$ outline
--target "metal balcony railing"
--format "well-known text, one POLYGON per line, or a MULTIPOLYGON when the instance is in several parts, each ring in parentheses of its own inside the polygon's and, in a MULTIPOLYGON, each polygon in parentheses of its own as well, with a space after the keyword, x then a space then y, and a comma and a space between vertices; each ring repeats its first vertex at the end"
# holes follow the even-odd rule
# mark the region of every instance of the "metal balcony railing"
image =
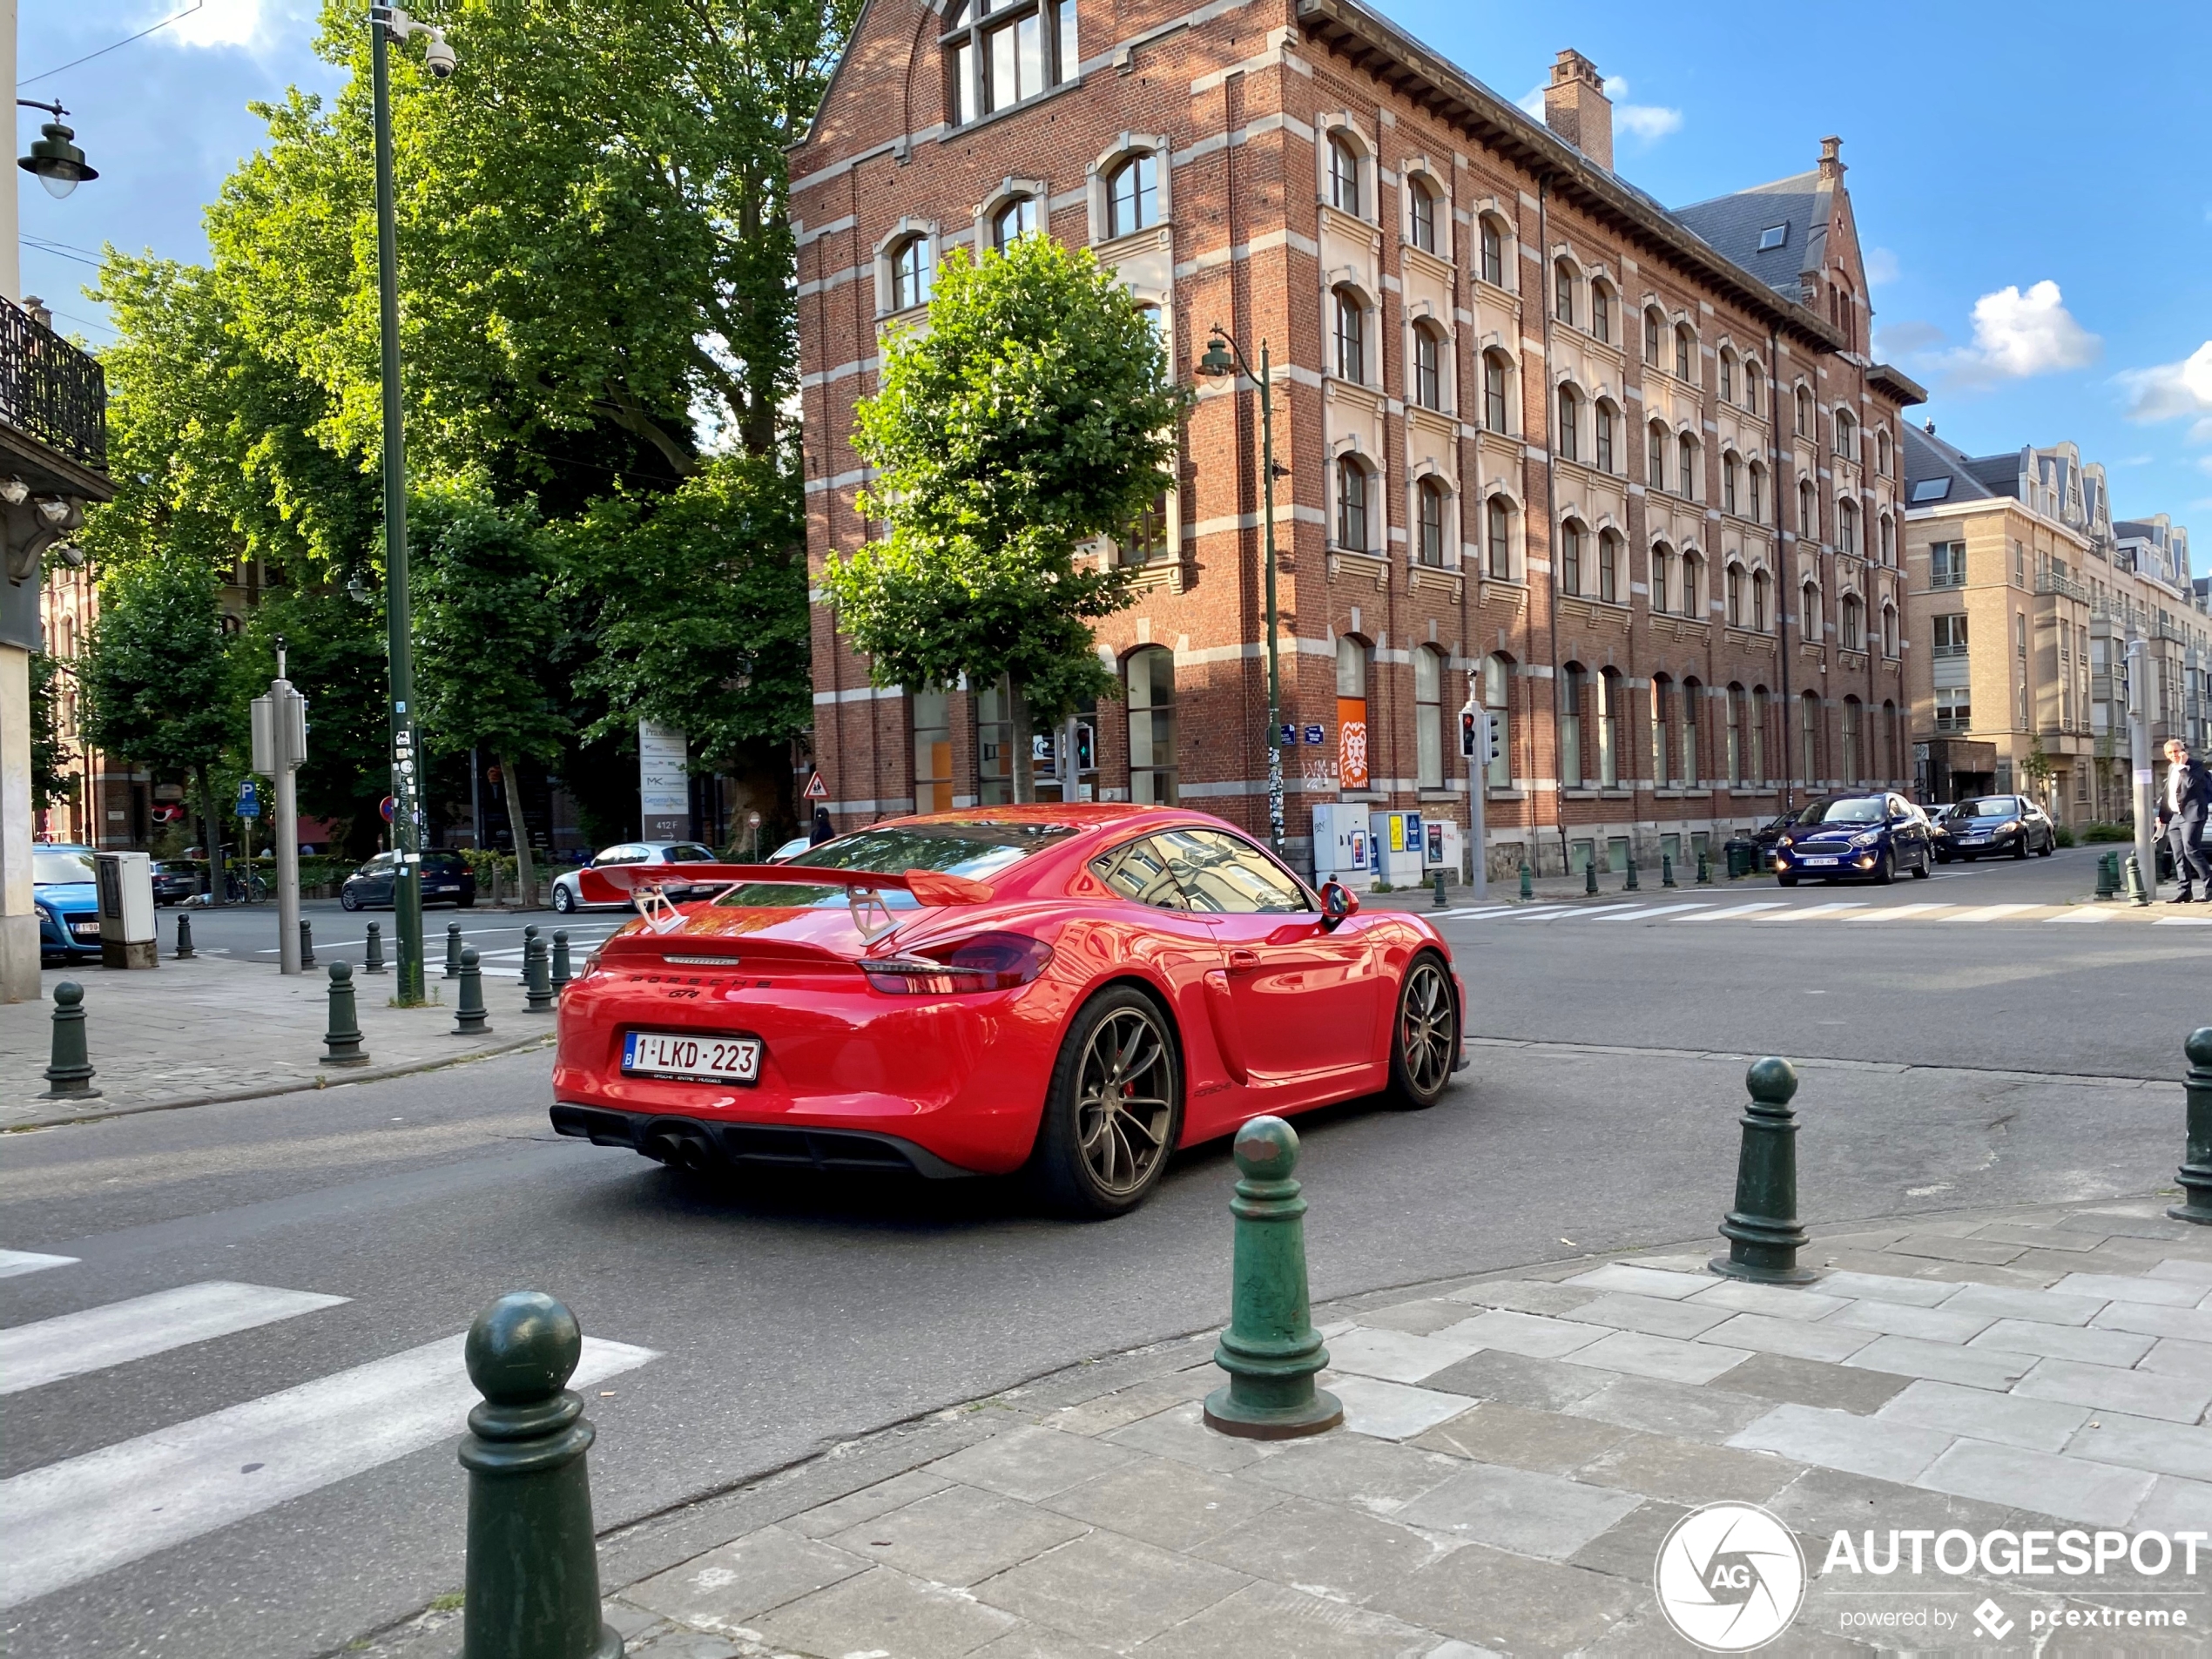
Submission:
POLYGON ((2085 585, 2068 577, 2051 571, 2042 571, 2037 576, 2035 590, 2038 595, 2056 595, 2080 601, 2087 601, 2090 596, 2085 585))
POLYGON ((107 449, 105 375, 98 362, 12 304, 0 303, 0 421, 81 465, 105 472, 107 449))

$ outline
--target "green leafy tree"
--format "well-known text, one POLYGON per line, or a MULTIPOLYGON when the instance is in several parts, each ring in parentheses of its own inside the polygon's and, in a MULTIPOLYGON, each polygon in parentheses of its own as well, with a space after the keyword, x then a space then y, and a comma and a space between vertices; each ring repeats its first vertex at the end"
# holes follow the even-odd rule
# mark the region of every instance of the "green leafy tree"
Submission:
POLYGON ((86 743, 145 769, 187 773, 194 781, 209 854, 211 901, 223 901, 222 820, 210 777, 238 739, 243 720, 212 573, 192 555, 173 553, 112 570, 100 581, 99 611, 79 664, 81 728, 86 743))
POLYGON ((32 654, 30 662, 31 782, 34 810, 40 812, 73 799, 75 780, 67 770, 75 757, 61 736, 58 683, 62 671, 58 660, 43 651, 32 654))
POLYGON ((567 725, 556 691, 556 655, 563 639, 563 617, 551 593, 555 569, 549 536, 533 511, 502 508, 469 495, 448 493, 426 498, 413 536, 417 717, 426 745, 451 753, 476 748, 496 759, 502 772, 523 892, 533 891, 533 860, 523 804, 522 764, 550 761, 561 752, 567 725))
POLYGON ((938 273, 927 327, 887 341, 879 392, 859 405, 854 447, 877 472, 863 509, 886 524, 887 536, 830 562, 822 578, 846 634, 869 655, 877 685, 989 685, 1005 676, 1012 691, 1015 799, 1033 798, 1030 731, 1034 718, 1058 718, 1086 698, 1113 695, 1116 684, 1093 652, 1091 624, 1130 603, 1130 572, 1077 562, 1084 543, 1120 531, 1174 482, 1172 469, 1184 395, 1171 380, 1158 338, 1110 270, 1044 236, 1028 236, 974 264, 955 249, 938 273))

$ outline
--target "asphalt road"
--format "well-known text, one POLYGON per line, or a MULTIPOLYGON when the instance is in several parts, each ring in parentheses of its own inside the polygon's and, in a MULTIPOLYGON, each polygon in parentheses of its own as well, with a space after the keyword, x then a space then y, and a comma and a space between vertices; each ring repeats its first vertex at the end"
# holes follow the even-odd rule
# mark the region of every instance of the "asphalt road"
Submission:
MULTIPOLYGON (((1147 1209, 1112 1224, 1075 1226, 1035 1215, 1011 1186, 779 1184, 772 1193, 698 1182, 547 1132, 543 1055, 515 1055, 432 1076, 0 1138, 0 1247, 78 1258, 0 1280, 0 1340, 38 1322, 222 1279, 348 1299, 20 1390, 0 1364, 0 1531, 24 1527, 27 1500, 118 1456, 154 1491, 165 1438, 226 1448, 217 1414, 452 1337, 498 1291, 533 1285, 569 1299, 589 1332, 657 1356, 590 1387, 596 1509, 603 1528, 729 1486, 855 1434, 1100 1353, 1205 1326, 1223 1316, 1228 1273, 1227 1163, 1218 1147, 1184 1155, 1147 1209)), ((1808 1062, 1801 1091, 1804 1211, 1816 1219, 2143 1192, 2167 1181, 2181 1148, 2180 1090, 2026 1079, 2019 1072, 2175 1077, 2182 1033, 2212 1017, 2212 935, 2121 920, 2097 927, 1824 917, 1688 924, 1688 912, 1649 919, 1449 917, 1481 1035, 1474 1066, 1437 1109, 1412 1116, 1360 1103, 1305 1121, 1309 1231, 1317 1298, 1574 1253, 1707 1236, 1730 1197, 1743 1065, 1710 1049, 1908 1062, 1915 1070, 1808 1062)), ((449 1433, 0 1613, 0 1642, 38 1656, 320 1655, 458 1586, 462 1490, 449 1433)), ((1870 894, 1791 895, 1799 901, 2023 903, 2086 885, 2066 858, 1870 894)), ((306 1438, 325 1456, 388 1427, 391 1399, 356 1387, 306 1438)), ((290 1442, 205 1475, 245 1491, 301 1451, 290 1442)), ((1738 887, 1716 906, 1777 899, 1738 887)))
MULTIPOLYGON (((477 949, 487 973, 518 974, 525 927, 535 925, 549 938, 556 929, 566 930, 579 956, 585 947, 612 934, 630 918, 626 912, 593 910, 563 916, 550 909, 523 911, 441 907, 424 911, 425 944, 433 973, 442 972, 448 927, 460 923, 464 944, 477 949)), ((280 957, 277 907, 273 901, 256 905, 161 910, 158 914, 159 936, 165 949, 172 948, 178 915, 189 915, 196 951, 276 964, 280 957)), ((395 914, 387 908, 347 913, 336 899, 303 901, 300 914, 307 921, 318 964, 343 959, 357 966, 364 960, 368 923, 378 924, 385 961, 395 961, 395 914)))

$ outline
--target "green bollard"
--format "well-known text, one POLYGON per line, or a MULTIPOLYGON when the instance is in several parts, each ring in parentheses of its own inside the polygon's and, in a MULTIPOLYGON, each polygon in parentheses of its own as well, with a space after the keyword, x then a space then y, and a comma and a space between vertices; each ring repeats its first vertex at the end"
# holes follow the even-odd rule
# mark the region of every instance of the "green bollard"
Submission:
POLYGON ((1203 1410, 1206 1426, 1228 1435, 1259 1439, 1285 1439, 1318 1433, 1342 1424, 1344 1409, 1333 1394, 1315 1388, 1313 1376, 1328 1364, 1328 1355, 1311 1322, 1302 1219, 1307 1208, 1293 1173, 1298 1156, 1298 1137, 1290 1125, 1277 1116, 1259 1116, 1246 1123, 1236 1136, 1231 1150, 1240 1176, 1231 1206, 1235 1219, 1231 1318, 1213 1355, 1231 1381, 1208 1396, 1203 1410))
POLYGON ((1787 1061, 1771 1056, 1755 1062, 1747 1072, 1747 1084, 1751 1098, 1743 1117, 1735 1207, 1718 1230, 1732 1241, 1730 1254, 1713 1258, 1710 1270, 1726 1277, 1772 1284, 1802 1284, 1819 1277, 1813 1270, 1797 1264, 1797 1252, 1808 1243, 1808 1236, 1797 1219, 1795 1138, 1798 1128, 1790 1103, 1797 1087, 1797 1073, 1787 1061))
POLYGON ((462 925, 458 921, 449 923, 447 931, 447 945, 446 963, 443 977, 448 980, 459 979, 461 968, 461 955, 463 946, 462 925))
POLYGON ((1627 858, 1625 874, 1624 891, 1635 892, 1640 890, 1638 866, 1632 853, 1627 858))
POLYGON ((351 965, 341 961, 328 965, 328 1020, 322 1064, 342 1066, 365 1065, 370 1057, 361 1050, 363 1036, 359 1028, 351 965))
POLYGON ((55 988, 50 1065, 44 1074, 51 1087, 38 1098, 61 1100, 84 1100, 99 1097, 103 1092, 91 1085, 96 1071, 89 1060, 83 988, 72 981, 61 981, 55 988))
POLYGON ((565 929, 558 929, 553 934, 550 983, 556 995, 572 978, 569 936, 565 929))
POLYGON ((1713 885, 1708 852, 1701 850, 1697 853, 1696 881, 1696 885, 1713 885))
POLYGON ((1519 867, 1519 899, 1525 900, 1534 898, 1533 873, 1528 863, 1524 860, 1519 867))
POLYGON ((465 1659, 624 1659, 624 1639, 603 1621, 586 1454, 596 1436, 578 1396, 565 1386, 581 1359, 581 1328, 568 1307, 540 1291, 517 1291, 502 1297, 472 1323, 463 1351, 471 1381, 484 1398, 470 1413, 458 1458, 469 1474, 462 1651, 465 1659))
POLYGON ((492 1031, 484 1002, 478 955, 474 948, 464 948, 461 954, 458 994, 454 1035, 467 1036, 489 1034, 492 1031))
POLYGON ((387 970, 383 954, 380 924, 372 921, 367 924, 364 968, 363 971, 368 974, 381 974, 387 970))
POLYGON ((1440 869, 1433 874, 1433 908, 1440 910, 1448 907, 1444 872, 1440 869))
POLYGON ((2138 855, 2131 852, 2126 860, 2126 883, 2128 897, 2131 904, 2136 907, 2148 907, 2152 900, 2145 889, 2144 877, 2138 855))
POLYGON ((526 927, 523 967, 523 981, 526 1013, 539 1014, 551 1012, 556 1005, 550 978, 547 946, 535 926, 526 927))
POLYGON ((1585 896, 1595 896, 1600 890, 1598 886, 1595 859, 1594 855, 1585 867, 1585 896))
POLYGON ((314 966, 315 962, 313 948, 311 926, 309 921, 303 917, 299 923, 300 950, 300 960, 303 966, 314 966))
POLYGON ((173 960, 192 960, 196 956, 188 915, 180 914, 178 918, 177 939, 173 960))
POLYGON ((1662 875, 1661 885, 1663 889, 1676 889, 1678 885, 1676 880, 1671 855, 1662 853, 1662 875))
POLYGON ((2174 1219, 2212 1226, 2212 1026, 2195 1030, 2186 1041, 2185 1052, 2190 1064, 2186 1075, 2187 1130, 2186 1160, 2177 1172, 2177 1179, 2185 1192, 2184 1203, 2168 1208, 2167 1214, 2174 1219))
POLYGON ((2100 901, 2110 900, 2119 896, 2120 882, 2117 855, 2110 851, 2099 854, 2097 864, 2097 875, 2094 898, 2100 901))

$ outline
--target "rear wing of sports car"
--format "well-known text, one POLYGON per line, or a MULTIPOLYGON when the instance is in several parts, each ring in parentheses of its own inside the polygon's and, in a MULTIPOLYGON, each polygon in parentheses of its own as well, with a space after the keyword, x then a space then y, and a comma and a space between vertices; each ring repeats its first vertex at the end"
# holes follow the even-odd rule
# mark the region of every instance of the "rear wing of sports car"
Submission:
POLYGON ((715 897, 740 886, 762 885, 845 888, 855 925, 871 941, 896 925, 880 895, 887 892, 905 892, 922 907, 935 907, 986 902, 994 891, 983 882, 941 872, 914 868, 897 873, 787 864, 684 863, 589 867, 578 874, 579 893, 590 903, 617 903, 634 896, 641 914, 658 933, 680 926, 681 915, 666 894, 671 887, 691 892, 712 887, 715 897))

